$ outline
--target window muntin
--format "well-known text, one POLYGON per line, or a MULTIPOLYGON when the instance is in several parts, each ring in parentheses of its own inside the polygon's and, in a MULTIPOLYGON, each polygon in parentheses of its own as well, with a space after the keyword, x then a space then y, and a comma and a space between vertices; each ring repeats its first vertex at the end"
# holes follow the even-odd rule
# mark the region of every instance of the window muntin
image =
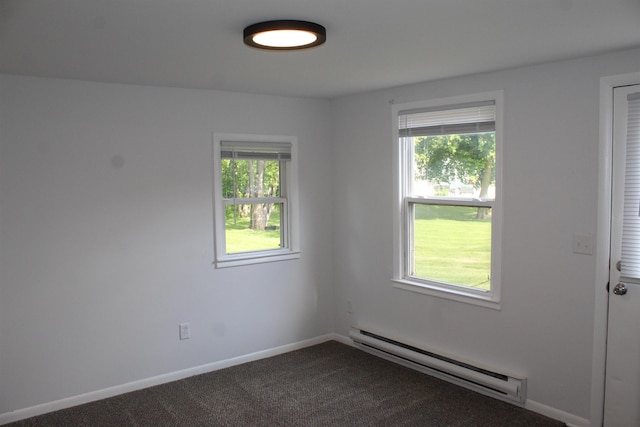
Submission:
POLYGON ((214 139, 214 162, 216 166, 215 201, 214 205, 216 230, 216 266, 221 267, 296 258, 299 254, 294 220, 297 212, 295 201, 296 185, 293 179, 297 173, 295 162, 296 139, 291 137, 256 136, 252 135, 223 135, 215 134, 214 139))
POLYGON ((396 257, 394 280, 397 287, 424 290, 428 293, 471 302, 476 299, 497 303, 499 299, 499 270, 498 266, 500 229, 496 222, 500 209, 496 204, 500 172, 498 167, 500 128, 497 124, 499 115, 501 94, 495 93, 485 98, 478 96, 437 101, 433 103, 394 106, 394 114, 397 120, 399 178, 397 183, 399 208, 396 242, 400 256, 396 257))

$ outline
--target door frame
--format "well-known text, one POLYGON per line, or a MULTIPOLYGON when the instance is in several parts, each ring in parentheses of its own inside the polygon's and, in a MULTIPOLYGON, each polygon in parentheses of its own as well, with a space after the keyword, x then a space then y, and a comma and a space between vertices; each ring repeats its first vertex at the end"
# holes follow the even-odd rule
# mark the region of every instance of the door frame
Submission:
POLYGON ((595 253, 596 266, 595 297, 592 372, 591 405, 591 424, 595 426, 602 425, 604 414, 604 403, 608 306, 609 293, 605 290, 609 279, 609 271, 611 228, 613 153, 613 92, 615 87, 640 84, 640 72, 603 77, 600 81, 600 110, 599 163, 597 227, 595 253))

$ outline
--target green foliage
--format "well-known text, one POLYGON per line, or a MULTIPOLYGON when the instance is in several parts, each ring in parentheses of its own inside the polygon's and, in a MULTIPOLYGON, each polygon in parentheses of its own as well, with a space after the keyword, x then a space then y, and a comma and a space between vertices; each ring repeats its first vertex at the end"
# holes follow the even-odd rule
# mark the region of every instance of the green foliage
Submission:
POLYGON ((230 159, 222 159, 221 165, 222 169, 222 198, 228 198, 241 197, 242 192, 241 189, 248 187, 248 162, 237 162, 230 159))
MULTIPOLYGON (((456 179, 486 191, 490 183, 494 178, 495 152, 495 132, 486 133, 445 135, 439 136, 427 136, 414 138, 414 154, 419 175, 424 179, 440 182, 453 183, 456 179)), ((487 195, 481 192, 481 196, 487 195)))
POLYGON ((279 197, 280 166, 278 161, 256 160, 242 160, 222 159, 221 165, 222 169, 222 190, 223 198, 246 197, 270 196, 279 197))
MULTIPOLYGON (((222 194, 224 199, 263 197, 278 197, 280 193, 280 165, 279 161, 263 160, 246 160, 222 159, 221 163, 222 173, 222 194)), ((260 224, 252 223, 252 228, 261 228, 265 226, 271 212, 272 205, 267 204, 253 204, 249 205, 236 205, 236 209, 225 209, 225 219, 253 216, 260 224)))

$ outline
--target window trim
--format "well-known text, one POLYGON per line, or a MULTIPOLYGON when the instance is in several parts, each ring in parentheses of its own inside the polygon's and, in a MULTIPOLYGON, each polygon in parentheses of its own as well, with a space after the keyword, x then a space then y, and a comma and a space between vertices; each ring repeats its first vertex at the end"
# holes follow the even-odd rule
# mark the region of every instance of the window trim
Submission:
MULTIPOLYGON (((498 310, 501 306, 501 268, 503 179, 502 180, 504 143, 503 138, 503 91, 489 92, 435 99, 424 101, 392 105, 393 133, 393 153, 394 209, 393 216, 394 226, 393 246, 394 252, 392 284, 395 288, 498 310), (410 177, 405 172, 410 165, 411 156, 405 151, 411 149, 401 141, 398 126, 398 114, 404 111, 452 106, 483 101, 495 101, 496 171, 496 190, 495 199, 491 201, 492 219, 491 290, 487 291, 440 283, 408 276, 409 261, 408 256, 411 232, 411 224, 408 219, 410 203, 431 204, 437 197, 427 199, 405 196, 405 191, 411 187, 410 177)), ((454 198, 447 197, 441 204, 453 204, 460 203, 465 206, 469 205, 468 199, 458 201, 454 198)))
POLYGON ((221 268, 287 260, 300 258, 299 233, 298 186, 298 176, 297 137, 293 136, 219 133, 213 133, 213 197, 214 229, 214 264, 216 268, 221 268), (222 170, 221 166, 223 142, 236 142, 275 145, 279 143, 286 143, 291 144, 291 159, 286 161, 286 170, 281 171, 281 187, 285 192, 279 197, 256 198, 246 199, 253 203, 264 199, 273 200, 282 204, 282 208, 286 210, 285 219, 282 225, 281 232, 282 239, 286 242, 283 248, 251 251, 228 254, 226 250, 225 206, 228 204, 222 195, 222 170))

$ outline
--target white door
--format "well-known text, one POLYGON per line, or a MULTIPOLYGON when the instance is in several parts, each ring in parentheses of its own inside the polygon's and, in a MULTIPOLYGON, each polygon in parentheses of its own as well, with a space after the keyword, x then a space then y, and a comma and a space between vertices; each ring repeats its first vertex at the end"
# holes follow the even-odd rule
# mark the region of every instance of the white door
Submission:
POLYGON ((640 85, 617 88, 614 91, 613 182, 612 194, 611 255, 606 375, 604 423, 604 427, 640 427, 640 85))

